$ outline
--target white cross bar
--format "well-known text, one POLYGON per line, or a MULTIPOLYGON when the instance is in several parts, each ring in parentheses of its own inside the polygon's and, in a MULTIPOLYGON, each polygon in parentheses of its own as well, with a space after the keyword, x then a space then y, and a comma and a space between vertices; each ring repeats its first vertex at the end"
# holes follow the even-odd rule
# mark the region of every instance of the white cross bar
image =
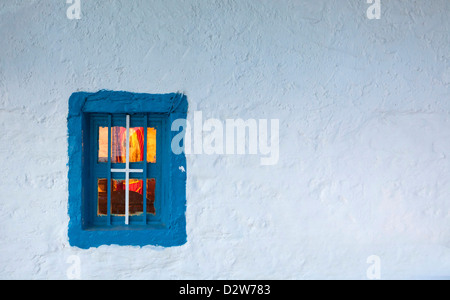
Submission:
POLYGON ((129 226, 129 174, 132 173, 143 173, 143 169, 129 169, 130 159, 130 115, 127 115, 126 118, 126 168, 124 169, 111 169, 111 172, 114 173, 124 172, 125 174, 126 180, 125 178, 126 183, 125 198, 125 224, 129 226))

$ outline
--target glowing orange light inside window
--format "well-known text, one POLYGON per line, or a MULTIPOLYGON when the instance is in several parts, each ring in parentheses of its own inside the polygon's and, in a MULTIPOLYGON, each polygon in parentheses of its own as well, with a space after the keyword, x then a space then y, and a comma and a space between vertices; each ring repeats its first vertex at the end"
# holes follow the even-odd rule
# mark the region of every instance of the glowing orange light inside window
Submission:
POLYGON ((100 127, 99 130, 99 141, 98 158, 98 162, 102 163, 103 162, 108 162, 108 127, 100 127))
MULTIPOLYGON (((111 214, 115 216, 125 216, 125 180, 113 180, 111 182, 111 214)), ((138 179, 130 179, 129 187, 130 191, 130 199, 129 210, 130 216, 135 216, 143 214, 143 181, 138 179)), ((107 216, 107 179, 98 179, 98 205, 97 216, 107 216)), ((155 205, 155 199, 156 179, 147 179, 147 214, 156 214, 155 205)))
POLYGON ((156 144, 157 130, 154 128, 147 128, 147 162, 150 163, 156 163, 156 144))
MULTIPOLYGON (((111 127, 111 163, 126 163, 126 128, 122 127, 111 127)), ((130 128, 130 163, 139 162, 143 162, 144 158, 143 156, 144 138, 144 127, 136 127, 134 128, 130 128)), ((98 162, 103 163, 108 162, 108 127, 99 127, 99 139, 98 162)), ((148 127, 147 130, 147 163, 156 163, 156 149, 157 145, 156 141, 157 135, 157 129, 148 127)))

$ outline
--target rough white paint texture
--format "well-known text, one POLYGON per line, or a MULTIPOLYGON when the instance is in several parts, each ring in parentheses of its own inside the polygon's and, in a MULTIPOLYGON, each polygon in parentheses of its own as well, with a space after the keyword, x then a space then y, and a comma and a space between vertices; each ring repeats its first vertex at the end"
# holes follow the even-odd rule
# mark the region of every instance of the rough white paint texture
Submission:
POLYGON ((81 1, 82 20, 67 20, 65 0, 1 0, 0 8, 0 279, 64 279, 68 268, 67 259, 74 254, 80 258, 82 279, 351 279, 366 279, 368 256, 379 255, 382 279, 450 277, 450 114, 450 2, 446 0, 382 1, 381 20, 368 20, 366 16, 368 5, 365 0, 271 0, 207 1, 189 0, 81 1), (85 251, 69 247, 67 239, 67 146, 66 119, 69 95, 76 91, 94 92, 101 89, 154 93, 185 92, 190 102, 190 120, 197 109, 203 111, 204 118, 280 119, 280 160, 277 166, 261 167, 257 156, 189 156, 187 167, 187 244, 177 248, 102 247, 85 251))

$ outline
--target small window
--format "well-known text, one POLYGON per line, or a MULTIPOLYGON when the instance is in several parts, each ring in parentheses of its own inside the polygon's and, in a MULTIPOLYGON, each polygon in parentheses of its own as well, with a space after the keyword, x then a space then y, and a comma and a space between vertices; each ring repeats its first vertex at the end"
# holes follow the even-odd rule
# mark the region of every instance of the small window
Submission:
POLYGON ((186 240, 185 221, 185 211, 186 201, 185 188, 186 174, 180 171, 186 168, 184 154, 176 155, 171 151, 170 141, 177 132, 172 132, 170 124, 176 119, 186 119, 187 105, 186 97, 178 94, 154 95, 102 91, 96 94, 78 93, 72 95, 69 104, 69 213, 70 217, 69 230, 69 240, 71 245, 84 248, 115 244, 122 245, 150 245, 175 246, 184 244, 186 240))

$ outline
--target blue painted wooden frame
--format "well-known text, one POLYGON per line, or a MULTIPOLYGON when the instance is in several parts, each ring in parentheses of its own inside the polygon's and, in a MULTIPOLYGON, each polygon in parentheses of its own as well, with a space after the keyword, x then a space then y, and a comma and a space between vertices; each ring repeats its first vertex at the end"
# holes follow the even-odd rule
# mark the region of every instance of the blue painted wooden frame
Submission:
POLYGON ((77 92, 71 95, 69 102, 68 125, 68 148, 69 162, 68 166, 69 196, 68 214, 70 218, 68 231, 69 245, 85 249, 107 245, 138 246, 154 245, 166 247, 181 246, 187 242, 186 225, 186 173, 180 171, 181 165, 186 171, 186 159, 184 153, 177 155, 171 151, 171 141, 178 133, 171 130, 171 123, 178 119, 186 119, 188 107, 187 96, 179 94, 139 94, 126 92, 100 91, 96 93, 77 92), (89 205, 93 200, 90 186, 91 174, 91 164, 96 162, 96 155, 91 154, 91 135, 90 118, 92 114, 155 114, 164 119, 162 131, 162 139, 163 165, 161 177, 164 188, 163 201, 164 209, 167 214, 162 223, 155 224, 126 226, 94 226, 91 221, 89 205))

